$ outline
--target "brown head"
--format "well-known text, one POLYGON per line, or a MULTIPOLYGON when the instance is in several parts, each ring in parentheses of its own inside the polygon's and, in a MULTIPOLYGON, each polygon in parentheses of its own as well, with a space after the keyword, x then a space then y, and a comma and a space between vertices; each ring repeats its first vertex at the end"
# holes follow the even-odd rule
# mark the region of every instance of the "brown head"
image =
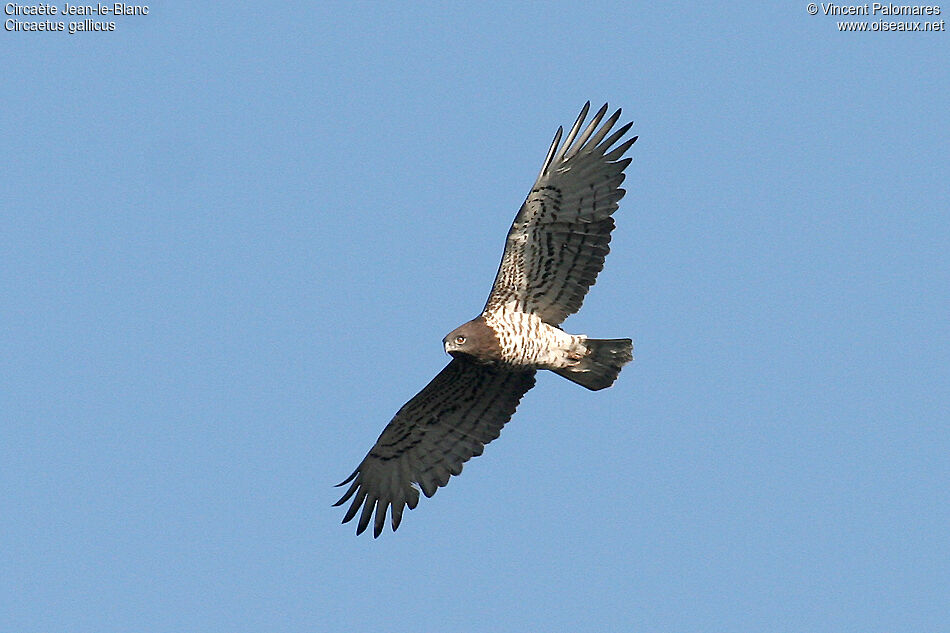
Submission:
POLYGON ((448 334, 443 340, 444 348, 446 352, 454 357, 466 356, 483 363, 496 362, 501 360, 501 348, 497 337, 494 331, 485 321, 483 317, 480 316, 460 326, 448 334))

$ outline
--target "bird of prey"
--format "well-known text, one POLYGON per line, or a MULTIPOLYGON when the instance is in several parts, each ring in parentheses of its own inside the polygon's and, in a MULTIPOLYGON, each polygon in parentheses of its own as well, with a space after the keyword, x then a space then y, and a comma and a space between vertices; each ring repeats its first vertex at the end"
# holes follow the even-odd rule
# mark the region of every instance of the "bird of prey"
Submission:
POLYGON ((380 536, 389 510, 393 531, 399 527, 405 506, 416 508, 420 489, 428 498, 462 470, 463 462, 481 454, 486 444, 497 438, 525 393, 534 386, 536 370, 548 369, 592 391, 612 386, 624 364, 632 360, 631 339, 595 339, 567 333, 559 327, 566 317, 576 312, 604 264, 614 223, 612 216, 625 192, 621 187, 630 158, 622 158, 638 137, 617 144, 631 128, 631 122, 610 133, 622 114, 619 109, 605 121, 606 103, 583 128, 591 104, 587 102, 561 145, 563 127, 557 130, 538 177, 509 230, 499 269, 482 314, 445 335, 443 345, 452 360, 432 381, 398 411, 356 470, 340 486, 351 484, 336 506, 353 499, 343 519, 344 524, 358 515, 357 535, 366 529, 375 511, 374 537, 380 536))

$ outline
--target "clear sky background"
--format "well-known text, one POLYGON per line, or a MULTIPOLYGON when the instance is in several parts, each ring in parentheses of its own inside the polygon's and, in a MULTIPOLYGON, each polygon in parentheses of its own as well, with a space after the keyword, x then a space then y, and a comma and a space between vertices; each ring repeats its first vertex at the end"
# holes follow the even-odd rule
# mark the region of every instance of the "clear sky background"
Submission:
POLYGON ((116 18, 113 33, 0 33, 0 630, 9 632, 388 631, 944 632, 950 629, 950 41, 950 33, 839 33, 834 17, 808 15, 805 3, 569 3, 447 9, 439 4, 166 2, 151 5, 148 16, 116 18), (622 107, 637 134, 610 256, 582 311, 564 324, 570 332, 635 339, 636 357, 613 388, 595 394, 545 373, 501 435, 452 482, 377 540, 341 525, 335 484, 350 474, 396 410, 446 364, 440 338, 482 309, 507 232, 559 125, 569 125, 587 99, 622 107))

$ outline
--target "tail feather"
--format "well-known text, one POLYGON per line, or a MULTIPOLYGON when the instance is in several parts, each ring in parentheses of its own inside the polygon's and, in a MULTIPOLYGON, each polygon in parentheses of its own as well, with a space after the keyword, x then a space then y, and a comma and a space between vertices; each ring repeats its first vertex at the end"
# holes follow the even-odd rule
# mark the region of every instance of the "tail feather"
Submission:
POLYGON ((583 342, 587 347, 587 353, 578 364, 570 367, 554 370, 558 374, 590 390, 598 390, 606 388, 612 385, 616 379, 622 367, 633 359, 633 348, 631 339, 587 339, 583 342))

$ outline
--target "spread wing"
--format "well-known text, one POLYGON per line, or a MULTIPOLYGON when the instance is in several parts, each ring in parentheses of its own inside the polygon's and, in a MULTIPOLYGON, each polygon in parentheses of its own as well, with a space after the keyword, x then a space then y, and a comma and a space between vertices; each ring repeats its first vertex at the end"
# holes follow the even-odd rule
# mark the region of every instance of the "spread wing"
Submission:
POLYGON ((536 314, 545 322, 555 326, 579 309, 588 290, 603 267, 614 222, 611 216, 625 192, 620 186, 624 179, 623 171, 631 159, 622 157, 638 137, 633 137, 611 149, 629 130, 633 123, 626 124, 608 136, 622 113, 619 109, 598 128, 607 110, 606 103, 595 115, 587 127, 580 132, 590 106, 587 102, 563 144, 559 146, 563 129, 558 129, 537 180, 511 226, 500 266, 484 312, 489 313, 507 304, 517 310, 536 314))
POLYGON ((412 484, 417 483, 428 498, 440 487, 446 485, 450 476, 460 474, 464 462, 482 453, 484 446, 499 436, 502 427, 510 419, 522 397, 535 383, 535 371, 511 372, 457 358, 451 361, 423 390, 402 407, 383 431, 376 443, 352 475, 339 485, 351 484, 342 498, 334 505, 338 506, 353 498, 342 522, 353 520, 362 505, 356 534, 365 530, 375 509, 374 536, 378 537, 384 526, 387 509, 391 509, 392 530, 398 529, 405 505, 415 509, 419 499, 419 489, 412 484))

